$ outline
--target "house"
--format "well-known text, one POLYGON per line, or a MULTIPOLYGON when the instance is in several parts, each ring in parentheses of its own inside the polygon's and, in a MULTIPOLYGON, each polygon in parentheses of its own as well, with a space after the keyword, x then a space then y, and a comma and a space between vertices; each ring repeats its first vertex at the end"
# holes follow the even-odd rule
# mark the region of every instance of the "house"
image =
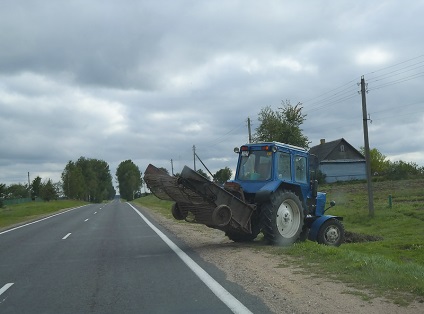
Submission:
POLYGON ((338 181, 359 180, 366 179, 366 158, 343 138, 329 142, 325 142, 325 139, 321 139, 320 144, 311 148, 309 152, 318 157, 319 169, 322 173, 326 175, 326 182, 330 183, 338 181))

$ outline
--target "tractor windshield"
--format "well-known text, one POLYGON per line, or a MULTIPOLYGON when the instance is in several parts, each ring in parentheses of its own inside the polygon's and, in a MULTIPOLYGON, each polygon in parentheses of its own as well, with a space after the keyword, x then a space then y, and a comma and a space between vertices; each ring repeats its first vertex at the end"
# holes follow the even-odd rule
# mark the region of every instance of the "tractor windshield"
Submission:
POLYGON ((238 174, 238 180, 258 180, 263 181, 271 179, 272 159, 272 152, 268 151, 264 151, 250 151, 242 154, 240 166, 238 174))

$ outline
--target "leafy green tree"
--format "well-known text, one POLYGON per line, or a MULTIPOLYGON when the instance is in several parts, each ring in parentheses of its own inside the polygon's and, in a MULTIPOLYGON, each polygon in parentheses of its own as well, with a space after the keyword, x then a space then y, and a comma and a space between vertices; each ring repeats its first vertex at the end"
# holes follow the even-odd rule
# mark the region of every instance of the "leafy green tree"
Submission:
POLYGON ((84 157, 80 157, 76 162, 69 161, 62 173, 62 190, 66 197, 75 199, 79 199, 94 202, 101 202, 105 199, 112 199, 116 193, 112 183, 112 177, 110 173, 109 166, 105 161, 94 159, 88 159, 84 157))
POLYGON ((258 119, 261 122, 253 137, 255 141, 259 142, 260 141, 266 142, 275 141, 293 145, 301 147, 308 148, 310 142, 306 136, 302 134, 301 126, 305 120, 306 114, 301 113, 303 108, 301 102, 294 106, 291 105, 289 100, 286 100, 286 102, 282 102, 283 107, 279 108, 275 111, 269 106, 261 109, 258 119))
POLYGON ((4 207, 3 206, 3 198, 5 197, 6 191, 6 186, 5 184, 1 184, 0 182, 0 208, 4 207))
POLYGON ((133 200, 136 193, 140 192, 142 184, 141 172, 138 167, 138 166, 134 164, 131 160, 127 160, 120 163, 116 171, 116 177, 119 185, 119 189, 121 197, 129 201, 133 200))
POLYGON ((9 186, 8 186, 6 190, 6 197, 9 198, 28 198, 28 185, 18 184, 13 184, 9 186))
POLYGON ((0 198, 4 198, 6 195, 6 193, 7 189, 6 184, 4 184, 0 183, 0 198))
POLYGON ((224 167, 226 168, 221 169, 216 172, 214 176, 214 180, 218 183, 223 184, 230 179, 232 175, 232 170, 228 167, 224 167))
POLYGON ((52 179, 48 179, 46 183, 42 184, 40 188, 40 195, 43 200, 48 202, 51 200, 57 199, 58 196, 51 180, 52 179))
MULTIPOLYGON (((374 174, 385 174, 388 169, 390 162, 386 158, 386 156, 381 153, 377 148, 372 148, 371 150, 370 148, 370 153, 371 173, 374 174)), ((360 152, 364 155, 365 155, 365 149, 362 145, 360 148, 360 152)))
POLYGON ((32 182, 31 184, 32 198, 35 199, 35 198, 40 196, 40 191, 42 184, 41 179, 42 181, 41 177, 37 176, 32 182))
POLYGON ((424 169, 423 167, 419 167, 416 163, 412 162, 405 162, 401 160, 400 161, 390 162, 388 166, 386 175, 388 179, 393 180, 398 180, 415 178, 424 177, 424 169))
POLYGON ((62 173, 62 186, 64 193, 67 198, 74 199, 83 200, 84 198, 86 188, 85 179, 83 175, 82 170, 75 162, 69 161, 62 173))

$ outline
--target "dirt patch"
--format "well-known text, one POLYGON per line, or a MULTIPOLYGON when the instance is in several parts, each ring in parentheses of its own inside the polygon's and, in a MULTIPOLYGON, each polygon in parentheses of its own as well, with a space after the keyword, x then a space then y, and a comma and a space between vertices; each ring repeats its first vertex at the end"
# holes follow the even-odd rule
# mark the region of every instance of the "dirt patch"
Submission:
MULTIPOLYGON (((421 314, 423 305, 418 302, 411 304, 407 307, 398 306, 383 298, 376 298, 368 291, 359 290, 331 278, 322 278, 310 273, 305 272, 300 266, 296 264, 296 260, 282 254, 273 254, 271 249, 261 241, 256 241, 252 243, 235 243, 226 238, 223 232, 200 225, 178 222, 149 211, 157 222, 173 233, 193 249, 206 261, 214 264, 226 274, 227 279, 243 287, 247 292, 260 298, 269 308, 274 313, 305 313, 318 314, 322 313, 331 314, 347 313, 400 314, 421 314)), ((351 238, 359 241, 362 237, 351 234, 351 238)), ((371 236, 363 236, 364 239, 371 236)))
POLYGON ((383 240, 383 238, 378 236, 369 235, 356 233, 347 231, 345 231, 345 243, 351 243, 370 242, 379 241, 383 240))

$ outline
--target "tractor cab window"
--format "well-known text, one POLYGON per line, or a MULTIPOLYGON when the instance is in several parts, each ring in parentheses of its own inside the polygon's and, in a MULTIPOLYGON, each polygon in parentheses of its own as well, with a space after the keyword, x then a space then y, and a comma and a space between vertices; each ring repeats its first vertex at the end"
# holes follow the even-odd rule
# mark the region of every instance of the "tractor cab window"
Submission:
POLYGON ((306 157, 300 156, 296 156, 295 159, 295 178, 296 182, 303 183, 307 183, 307 170, 306 157))
POLYGON ((278 169, 277 168, 278 173, 278 178, 282 180, 289 181, 291 181, 291 158, 289 153, 278 152, 277 156, 278 160, 278 165, 277 163, 278 169))
POLYGON ((241 160, 240 169, 238 175, 238 179, 243 180, 268 180, 271 178, 272 160, 272 152, 268 151, 250 151, 248 155, 242 155, 241 160))

